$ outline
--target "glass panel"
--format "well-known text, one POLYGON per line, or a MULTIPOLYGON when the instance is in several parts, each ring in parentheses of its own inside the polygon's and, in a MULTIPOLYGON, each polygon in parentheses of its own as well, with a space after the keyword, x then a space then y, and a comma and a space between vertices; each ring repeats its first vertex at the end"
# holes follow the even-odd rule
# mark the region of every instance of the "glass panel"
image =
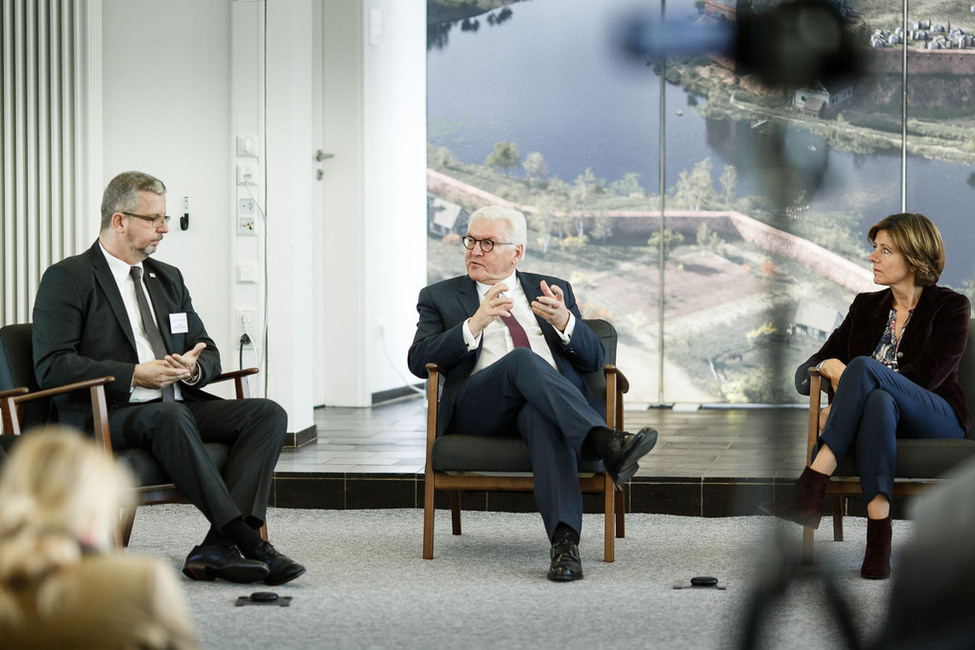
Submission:
POLYGON ((972 210, 967 200, 975 196, 975 173, 971 170, 975 159, 975 103, 971 100, 975 94, 975 16, 967 4, 938 6, 938 12, 922 13, 913 9, 909 15, 908 42, 908 73, 906 211, 924 213, 937 225, 945 242, 947 262, 939 283, 974 297, 973 274, 975 267, 975 230, 972 226, 972 210))
MULTIPOLYGON (((817 349, 846 312, 855 292, 875 289, 868 263, 868 226, 901 208, 900 126, 901 68, 893 48, 873 48, 863 77, 806 88, 765 87, 752 75, 736 75, 732 60, 695 51, 661 61, 623 55, 622 48, 637 21, 659 20, 661 5, 627 0, 534 0, 525 4, 483 1, 467 15, 437 13, 448 4, 431 2, 428 65, 428 117, 430 152, 429 280, 433 281, 465 272, 459 237, 465 233, 469 211, 491 202, 512 201, 528 213, 531 230, 523 269, 548 272, 572 282, 587 317, 609 318, 621 332, 620 356, 632 384, 628 402, 799 402, 791 381, 794 368, 817 349), (661 223, 660 156, 664 158, 665 218, 661 223), (663 358, 660 354, 661 277, 664 296, 663 358), (666 260, 660 274, 661 240, 666 260)), ((975 230, 963 228, 963 199, 975 182, 960 162, 921 160, 912 150, 907 198, 950 230, 948 280, 971 287, 971 262, 966 258, 975 230)), ((941 83, 939 100, 924 87, 910 93, 931 105, 925 122, 911 122, 912 142, 931 131, 953 134, 954 150, 944 156, 966 162, 973 154, 966 84, 931 73, 925 83, 941 83)), ((692 16, 696 25, 720 25, 729 3, 667 0, 667 19, 675 23, 692 16)), ((852 19, 865 46, 876 29, 896 30, 899 13, 876 3, 864 3, 852 19)))
POLYGON ((458 240, 466 231, 466 217, 473 209, 494 202, 510 201, 522 207, 530 227, 526 258, 518 268, 555 275, 572 283, 584 317, 606 317, 620 330, 627 375, 631 383, 630 400, 656 401, 656 342, 649 332, 657 325, 656 255, 647 245, 651 220, 645 212, 658 209, 659 94, 657 74, 642 61, 629 60, 620 50, 625 22, 620 19, 636 5, 632 0, 537 0, 515 3, 476 15, 458 16, 454 23, 431 25, 428 58, 429 167, 438 174, 430 190, 429 281, 463 274, 463 252, 458 240))

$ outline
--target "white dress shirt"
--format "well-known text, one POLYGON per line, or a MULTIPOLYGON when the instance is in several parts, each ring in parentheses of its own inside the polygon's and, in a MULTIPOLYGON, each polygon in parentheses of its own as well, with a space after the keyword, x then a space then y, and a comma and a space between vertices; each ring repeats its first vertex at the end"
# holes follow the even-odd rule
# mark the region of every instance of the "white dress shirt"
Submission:
MULTIPOLYGON (((141 263, 134 265, 143 269, 141 286, 137 286, 130 274, 131 265, 115 257, 104 248, 99 241, 99 246, 108 263, 109 267, 118 287, 135 339, 138 358, 140 363, 151 361, 156 358, 149 341, 144 331, 135 291, 143 291, 153 315, 153 319, 158 323, 151 300, 144 286, 146 279, 145 270, 141 263)), ((162 398, 162 390, 134 386, 130 387, 130 402, 138 403, 162 398)), ((181 394, 179 382, 174 384, 175 399, 181 399, 181 394)))
MULTIPOLYGON (((526 295, 515 273, 502 281, 510 288, 504 294, 513 301, 511 312, 526 333, 531 349, 553 367, 557 369, 556 363, 536 317, 532 311, 526 295)), ((515 348, 508 326, 497 316, 477 337, 473 336, 469 326, 469 320, 464 322, 462 329, 465 341, 469 350, 476 350, 483 336, 484 342, 478 360, 471 374, 473 374, 487 367, 515 348)), ((564 346, 570 342, 576 319, 571 312, 564 333, 555 328, 564 346)), ((476 282, 479 299, 481 304, 492 285, 476 282)))

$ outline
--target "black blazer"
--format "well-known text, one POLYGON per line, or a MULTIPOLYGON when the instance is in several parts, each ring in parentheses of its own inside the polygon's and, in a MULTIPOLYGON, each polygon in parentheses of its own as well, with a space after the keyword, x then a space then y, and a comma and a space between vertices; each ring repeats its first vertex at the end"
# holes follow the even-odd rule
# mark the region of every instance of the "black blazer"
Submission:
MULTIPOLYGON (((959 363, 966 347, 971 310, 968 298, 947 288, 935 285, 924 288, 903 335, 898 352, 899 374, 942 397, 953 407, 964 430, 969 431, 970 415, 965 397, 957 379, 959 363)), ((821 349, 797 368, 795 379, 797 390, 804 395, 810 394, 808 368, 826 359, 835 358, 847 364, 856 356, 871 356, 880 340, 888 320, 893 298, 891 290, 887 289, 878 292, 857 294, 844 321, 831 335, 821 349)))
MULTIPOLYGON (((426 378, 425 364, 433 362, 442 367, 446 376, 441 399, 438 433, 443 433, 451 417, 456 394, 475 366, 483 344, 473 351, 468 351, 461 325, 477 311, 480 304, 475 281, 466 275, 439 282, 422 289, 419 295, 417 308, 419 316, 415 337, 408 354, 408 367, 417 377, 426 378)), ((575 317, 576 323, 570 343, 564 346, 553 326, 543 319, 536 317, 560 372, 578 388, 589 404, 599 412, 603 410, 582 375, 602 368, 604 361, 604 351, 597 335, 583 321, 569 283, 557 278, 518 271, 517 275, 529 303, 541 295, 540 283, 543 279, 550 285, 557 284, 562 288, 566 306, 575 317)))
MULTIPOLYGON (((36 380, 42 389, 107 375, 114 376, 116 380, 106 386, 106 398, 110 409, 128 403, 134 368, 138 361, 134 336, 118 287, 97 241, 89 250, 53 265, 44 273, 37 294, 33 311, 33 349, 36 380)), ((219 353, 193 306, 180 271, 170 265, 148 258, 143 263, 145 284, 156 315, 161 335, 168 352, 182 354, 201 341, 208 345, 198 357, 200 380, 193 387, 182 385, 181 390, 186 400, 214 398, 199 390, 221 372, 219 353), (171 332, 169 314, 181 312, 187 314, 188 332, 177 334, 171 332)), ((55 398, 59 422, 87 430, 91 429, 92 416, 89 396, 81 390, 55 398)))

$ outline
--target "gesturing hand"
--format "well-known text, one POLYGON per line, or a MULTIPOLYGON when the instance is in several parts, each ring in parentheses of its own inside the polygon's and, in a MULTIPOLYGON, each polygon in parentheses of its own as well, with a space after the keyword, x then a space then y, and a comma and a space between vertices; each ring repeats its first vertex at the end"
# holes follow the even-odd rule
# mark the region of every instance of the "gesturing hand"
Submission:
POLYGON ((206 343, 202 342, 198 342, 191 350, 181 355, 177 354, 169 355, 165 357, 166 362, 175 368, 183 368, 189 371, 190 378, 196 374, 197 361, 200 354, 206 347, 206 343))
POLYGON ((134 367, 133 385, 153 389, 160 389, 181 380, 188 379, 195 374, 198 356, 206 347, 206 343, 200 342, 195 345, 193 349, 181 355, 168 355, 163 359, 156 359, 138 364, 134 367))
POLYGON ((565 330, 569 320, 569 312, 565 305, 563 292, 559 286, 555 285, 549 286, 543 279, 540 284, 543 295, 535 299, 531 305, 531 310, 561 332, 565 330))
POLYGON ((487 292, 483 301, 476 312, 469 320, 468 324, 472 335, 476 338, 497 316, 511 316, 510 312, 513 302, 509 297, 500 294, 509 289, 505 283, 499 283, 492 286, 487 292))
POLYGON ((165 360, 154 359, 143 363, 137 364, 134 369, 133 385, 153 389, 161 389, 183 379, 189 378, 191 373, 184 367, 174 367, 165 360))

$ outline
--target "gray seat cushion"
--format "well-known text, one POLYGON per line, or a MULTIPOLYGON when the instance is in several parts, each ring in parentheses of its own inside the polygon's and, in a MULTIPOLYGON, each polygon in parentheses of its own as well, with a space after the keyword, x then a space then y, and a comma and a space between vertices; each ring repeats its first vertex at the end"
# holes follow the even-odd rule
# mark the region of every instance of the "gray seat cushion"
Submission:
MULTIPOLYGON (((937 478, 960 463, 975 456, 975 440, 964 438, 955 440, 935 439, 901 439, 897 441, 895 478, 926 479, 937 478)), ((833 476, 857 476, 855 453, 850 453, 839 465, 833 476)))
MULTIPOLYGON (((143 449, 135 448, 117 451, 115 454, 119 461, 127 465, 135 475, 138 485, 144 486, 168 484, 173 483, 159 463, 149 452, 143 449)), ((222 471, 226 464, 229 451, 228 445, 216 443, 204 443, 205 450, 214 460, 218 468, 222 471)))
MULTIPOLYGON (((518 473, 533 471, 526 443, 520 437, 480 436, 457 434, 447 434, 437 438, 433 445, 432 458, 433 471, 445 472, 452 471, 518 473)), ((582 473, 598 473, 603 471, 602 461, 580 461, 578 471, 582 473)))

